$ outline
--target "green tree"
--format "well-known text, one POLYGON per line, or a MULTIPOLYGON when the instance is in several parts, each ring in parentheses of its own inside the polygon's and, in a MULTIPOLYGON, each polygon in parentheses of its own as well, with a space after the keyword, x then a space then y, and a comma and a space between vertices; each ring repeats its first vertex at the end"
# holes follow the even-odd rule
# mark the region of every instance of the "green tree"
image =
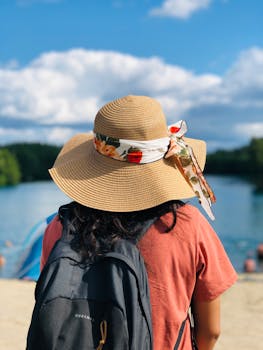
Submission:
POLYGON ((238 175, 261 176, 262 179, 263 169, 263 138, 255 138, 251 140, 250 145, 233 150, 220 150, 208 155, 207 158, 206 171, 207 173, 222 174, 234 174, 238 175))
POLYGON ((0 149, 0 186, 14 185, 18 183, 19 183, 21 176, 19 165, 15 157, 8 149, 4 148, 0 149))
POLYGON ((212 154, 208 154, 207 158, 206 171, 207 173, 222 174, 247 174, 252 170, 248 166, 249 158, 249 154, 248 147, 243 147, 236 150, 228 150, 230 151, 223 150, 219 150, 212 154))
POLYGON ((254 172, 263 174, 263 138, 257 138, 259 139, 253 138, 250 143, 249 148, 249 165, 254 172))
POLYGON ((35 181, 46 180, 50 180, 50 176, 47 169, 51 168, 58 153, 61 147, 55 146, 36 143, 20 143, 18 144, 13 144, 5 147, 15 156, 19 163, 22 175, 22 182, 35 181))

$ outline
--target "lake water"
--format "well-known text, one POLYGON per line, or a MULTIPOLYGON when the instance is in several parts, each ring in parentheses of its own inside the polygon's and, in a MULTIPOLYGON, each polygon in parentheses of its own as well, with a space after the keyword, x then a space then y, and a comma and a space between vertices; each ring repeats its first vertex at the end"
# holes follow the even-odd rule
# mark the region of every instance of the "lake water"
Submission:
MULTIPOLYGON (((245 180, 237 177, 208 176, 208 181, 214 190, 217 198, 217 203, 212 207, 217 219, 212 224, 219 236, 233 264, 238 271, 242 271, 244 261, 248 254, 255 258, 255 252, 257 245, 263 241, 263 194, 257 194, 254 190, 254 186, 245 180)), ((30 231, 34 225, 56 211, 61 204, 70 201, 52 182, 37 182, 21 184, 15 187, 4 188, 0 189, 0 253, 5 256, 6 262, 5 266, 0 269, 0 277, 14 277, 17 266, 20 262, 24 252, 26 244, 29 240, 30 231)), ((190 200, 195 204, 200 208, 196 200, 190 200)))

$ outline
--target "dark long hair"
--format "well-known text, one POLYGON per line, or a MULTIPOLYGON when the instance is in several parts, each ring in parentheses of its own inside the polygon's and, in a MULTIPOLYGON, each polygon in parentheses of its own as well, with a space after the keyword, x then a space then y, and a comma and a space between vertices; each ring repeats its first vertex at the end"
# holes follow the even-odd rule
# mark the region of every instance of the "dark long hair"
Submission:
POLYGON ((83 260, 92 261, 97 257, 109 251, 116 240, 121 238, 130 240, 136 242, 142 233, 147 222, 155 220, 170 211, 173 215, 173 221, 171 225, 166 231, 169 232, 176 225, 176 209, 185 204, 180 201, 171 201, 162 204, 156 207, 139 211, 127 212, 110 212, 86 207, 76 202, 72 202, 59 208, 59 218, 61 222, 65 227, 67 236, 72 236, 71 243, 72 248, 82 254, 83 260))

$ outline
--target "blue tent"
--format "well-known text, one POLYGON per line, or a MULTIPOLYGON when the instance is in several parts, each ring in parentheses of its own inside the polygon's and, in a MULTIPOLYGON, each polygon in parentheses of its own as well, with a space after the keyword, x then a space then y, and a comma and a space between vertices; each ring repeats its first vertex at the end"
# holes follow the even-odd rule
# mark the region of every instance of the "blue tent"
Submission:
POLYGON ((45 230, 47 226, 58 213, 54 213, 46 218, 47 219, 42 220, 35 225, 31 230, 27 236, 26 240, 25 240, 23 245, 27 247, 26 253, 22 261, 19 265, 20 265, 19 269, 15 275, 16 278, 22 279, 37 280, 39 276, 40 272, 40 258, 41 254, 43 237, 45 230))

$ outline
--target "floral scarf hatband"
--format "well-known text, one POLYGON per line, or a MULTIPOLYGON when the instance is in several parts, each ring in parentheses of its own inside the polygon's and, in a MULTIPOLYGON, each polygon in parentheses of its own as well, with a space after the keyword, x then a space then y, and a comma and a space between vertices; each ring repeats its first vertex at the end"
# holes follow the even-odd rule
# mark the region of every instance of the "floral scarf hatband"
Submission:
POLYGON ((187 131, 187 126, 185 121, 180 121, 174 125, 173 125, 168 128, 170 139, 170 145, 168 151, 165 156, 165 158, 173 157, 174 162, 174 166, 177 167, 185 179, 191 187, 195 193, 200 203, 210 218, 214 220, 215 218, 211 210, 211 205, 217 200, 211 188, 205 178, 200 167, 193 151, 191 147, 183 140, 183 136, 187 131))
POLYGON ((120 161, 142 164, 153 162, 163 158, 170 158, 174 165, 178 169, 195 193, 198 198, 200 203, 210 218, 214 221, 214 216, 211 210, 211 204, 216 201, 214 194, 212 190, 205 179, 203 174, 192 149, 183 139, 183 137, 187 130, 187 127, 185 121, 180 121, 175 124, 168 127, 168 137, 147 141, 140 141, 120 139, 110 137, 97 133, 94 134, 94 145, 97 151, 101 154, 120 161))

